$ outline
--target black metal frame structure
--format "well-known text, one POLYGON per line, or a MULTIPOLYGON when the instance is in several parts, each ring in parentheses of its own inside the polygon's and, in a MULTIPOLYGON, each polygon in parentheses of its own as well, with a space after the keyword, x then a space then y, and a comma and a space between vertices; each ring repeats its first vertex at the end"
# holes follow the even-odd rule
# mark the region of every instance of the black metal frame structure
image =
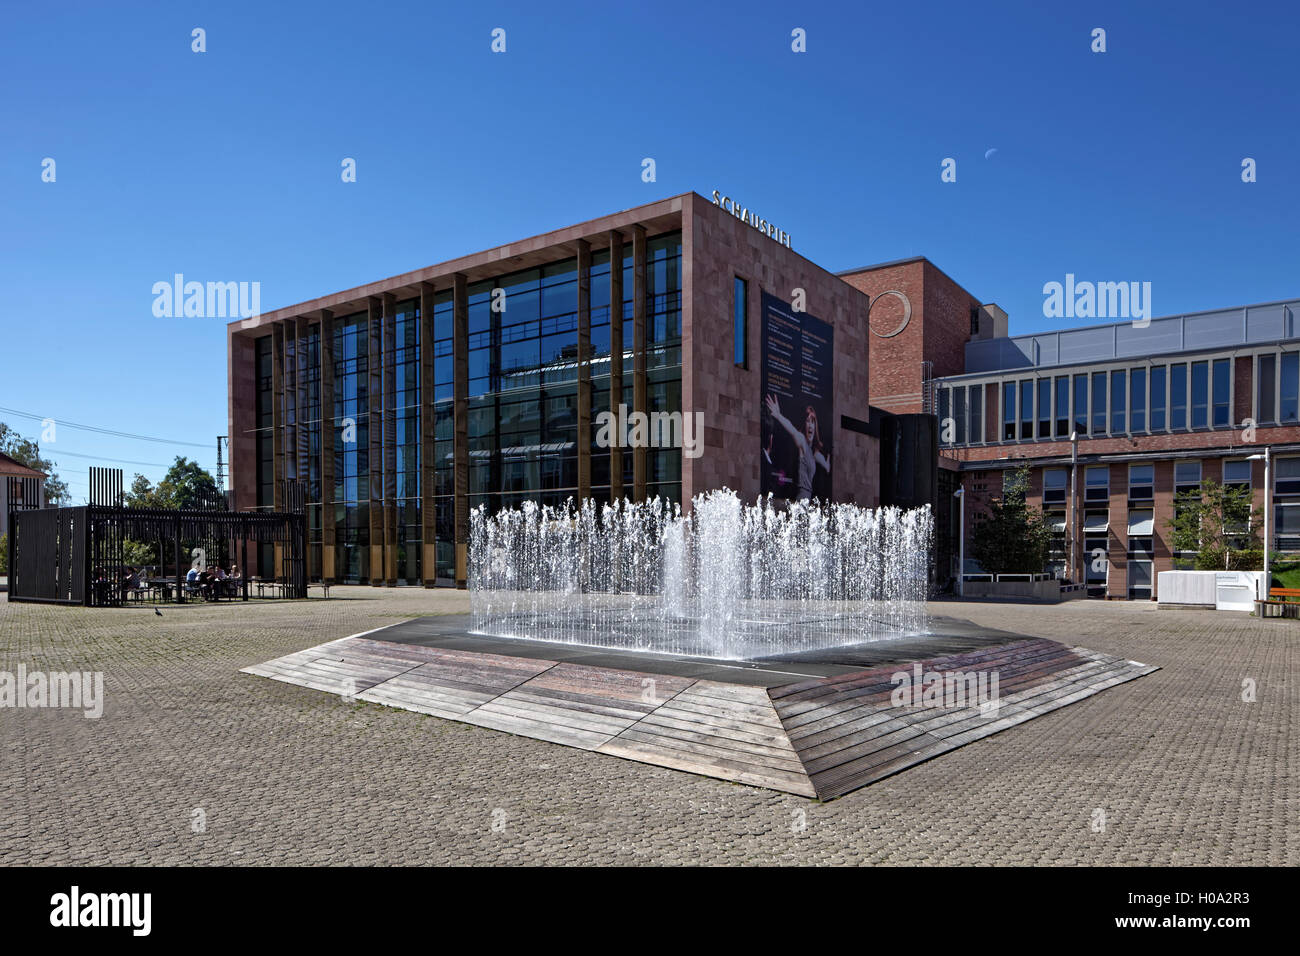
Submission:
MULTIPOLYGON (((157 543, 161 569, 174 562, 173 602, 185 602, 185 575, 193 564, 223 563, 238 552, 240 568, 247 569, 249 544, 273 547, 279 563, 276 583, 284 597, 307 598, 306 555, 306 522, 300 486, 286 488, 285 501, 297 510, 281 512, 232 512, 224 510, 224 498, 210 503, 214 508, 164 509, 126 507, 119 469, 91 469, 91 503, 84 506, 10 511, 9 560, 9 600, 91 606, 120 606, 124 601, 125 541, 157 543), (170 542, 172 559, 163 547, 170 542)), ((249 599, 250 579, 244 569, 241 584, 242 600, 249 599)))

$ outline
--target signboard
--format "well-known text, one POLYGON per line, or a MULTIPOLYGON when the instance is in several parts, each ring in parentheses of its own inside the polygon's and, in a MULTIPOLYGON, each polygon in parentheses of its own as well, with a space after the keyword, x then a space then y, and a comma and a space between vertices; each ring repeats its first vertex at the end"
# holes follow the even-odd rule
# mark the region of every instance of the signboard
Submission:
POLYGON ((786 499, 830 499, 833 426, 833 327, 807 313, 794 311, 788 304, 764 291, 761 301, 761 340, 760 359, 762 400, 760 493, 786 499))

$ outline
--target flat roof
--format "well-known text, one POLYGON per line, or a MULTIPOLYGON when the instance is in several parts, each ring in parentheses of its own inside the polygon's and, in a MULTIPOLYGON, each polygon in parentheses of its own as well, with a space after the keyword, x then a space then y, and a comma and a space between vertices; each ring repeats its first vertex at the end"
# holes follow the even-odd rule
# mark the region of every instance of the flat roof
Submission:
POLYGON ((555 247, 581 240, 587 241, 593 252, 609 248, 608 235, 611 230, 625 230, 641 224, 651 236, 680 229, 684 198, 693 194, 688 192, 627 209, 432 265, 280 308, 252 318, 232 320, 227 326, 236 334, 286 319, 325 309, 341 314, 360 310, 369 297, 387 294, 405 297, 416 294, 421 284, 462 274, 471 283, 510 272, 547 264, 556 260, 555 247))
POLYGON ((950 378, 1038 368, 1079 366, 1161 355, 1202 352, 1300 339, 1300 299, 1291 299, 1152 318, 1144 326, 1130 320, 967 342, 965 353, 965 373, 950 378))

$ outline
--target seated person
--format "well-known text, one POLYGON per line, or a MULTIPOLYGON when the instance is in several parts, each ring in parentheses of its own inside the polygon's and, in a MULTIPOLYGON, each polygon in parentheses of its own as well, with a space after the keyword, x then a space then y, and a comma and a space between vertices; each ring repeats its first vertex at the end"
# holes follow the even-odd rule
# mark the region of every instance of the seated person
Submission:
POLYGON ((196 567, 191 567, 185 576, 186 590, 192 593, 198 589, 200 584, 200 570, 196 567))
POLYGON ((229 593, 228 584, 228 577, 225 571, 220 565, 216 565, 213 570, 214 589, 218 595, 229 593))
POLYGON ((212 599, 214 595, 214 578, 212 566, 209 566, 201 572, 199 579, 200 589, 203 595, 207 599, 212 599))
POLYGON ((142 585, 136 568, 128 566, 123 579, 123 588, 127 591, 132 591, 140 589, 142 585))

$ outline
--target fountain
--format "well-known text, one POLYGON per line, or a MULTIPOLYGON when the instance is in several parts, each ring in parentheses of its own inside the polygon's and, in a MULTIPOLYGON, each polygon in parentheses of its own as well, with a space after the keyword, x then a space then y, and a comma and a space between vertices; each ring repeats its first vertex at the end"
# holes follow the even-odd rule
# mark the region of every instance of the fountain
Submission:
POLYGON ((474 634, 683 655, 738 660, 799 653, 904 636, 924 632, 932 517, 928 507, 909 511, 807 502, 774 503, 771 497, 749 506, 726 489, 695 496, 691 515, 662 500, 554 507, 530 503, 490 515, 481 507, 472 512, 469 583, 474 634))

